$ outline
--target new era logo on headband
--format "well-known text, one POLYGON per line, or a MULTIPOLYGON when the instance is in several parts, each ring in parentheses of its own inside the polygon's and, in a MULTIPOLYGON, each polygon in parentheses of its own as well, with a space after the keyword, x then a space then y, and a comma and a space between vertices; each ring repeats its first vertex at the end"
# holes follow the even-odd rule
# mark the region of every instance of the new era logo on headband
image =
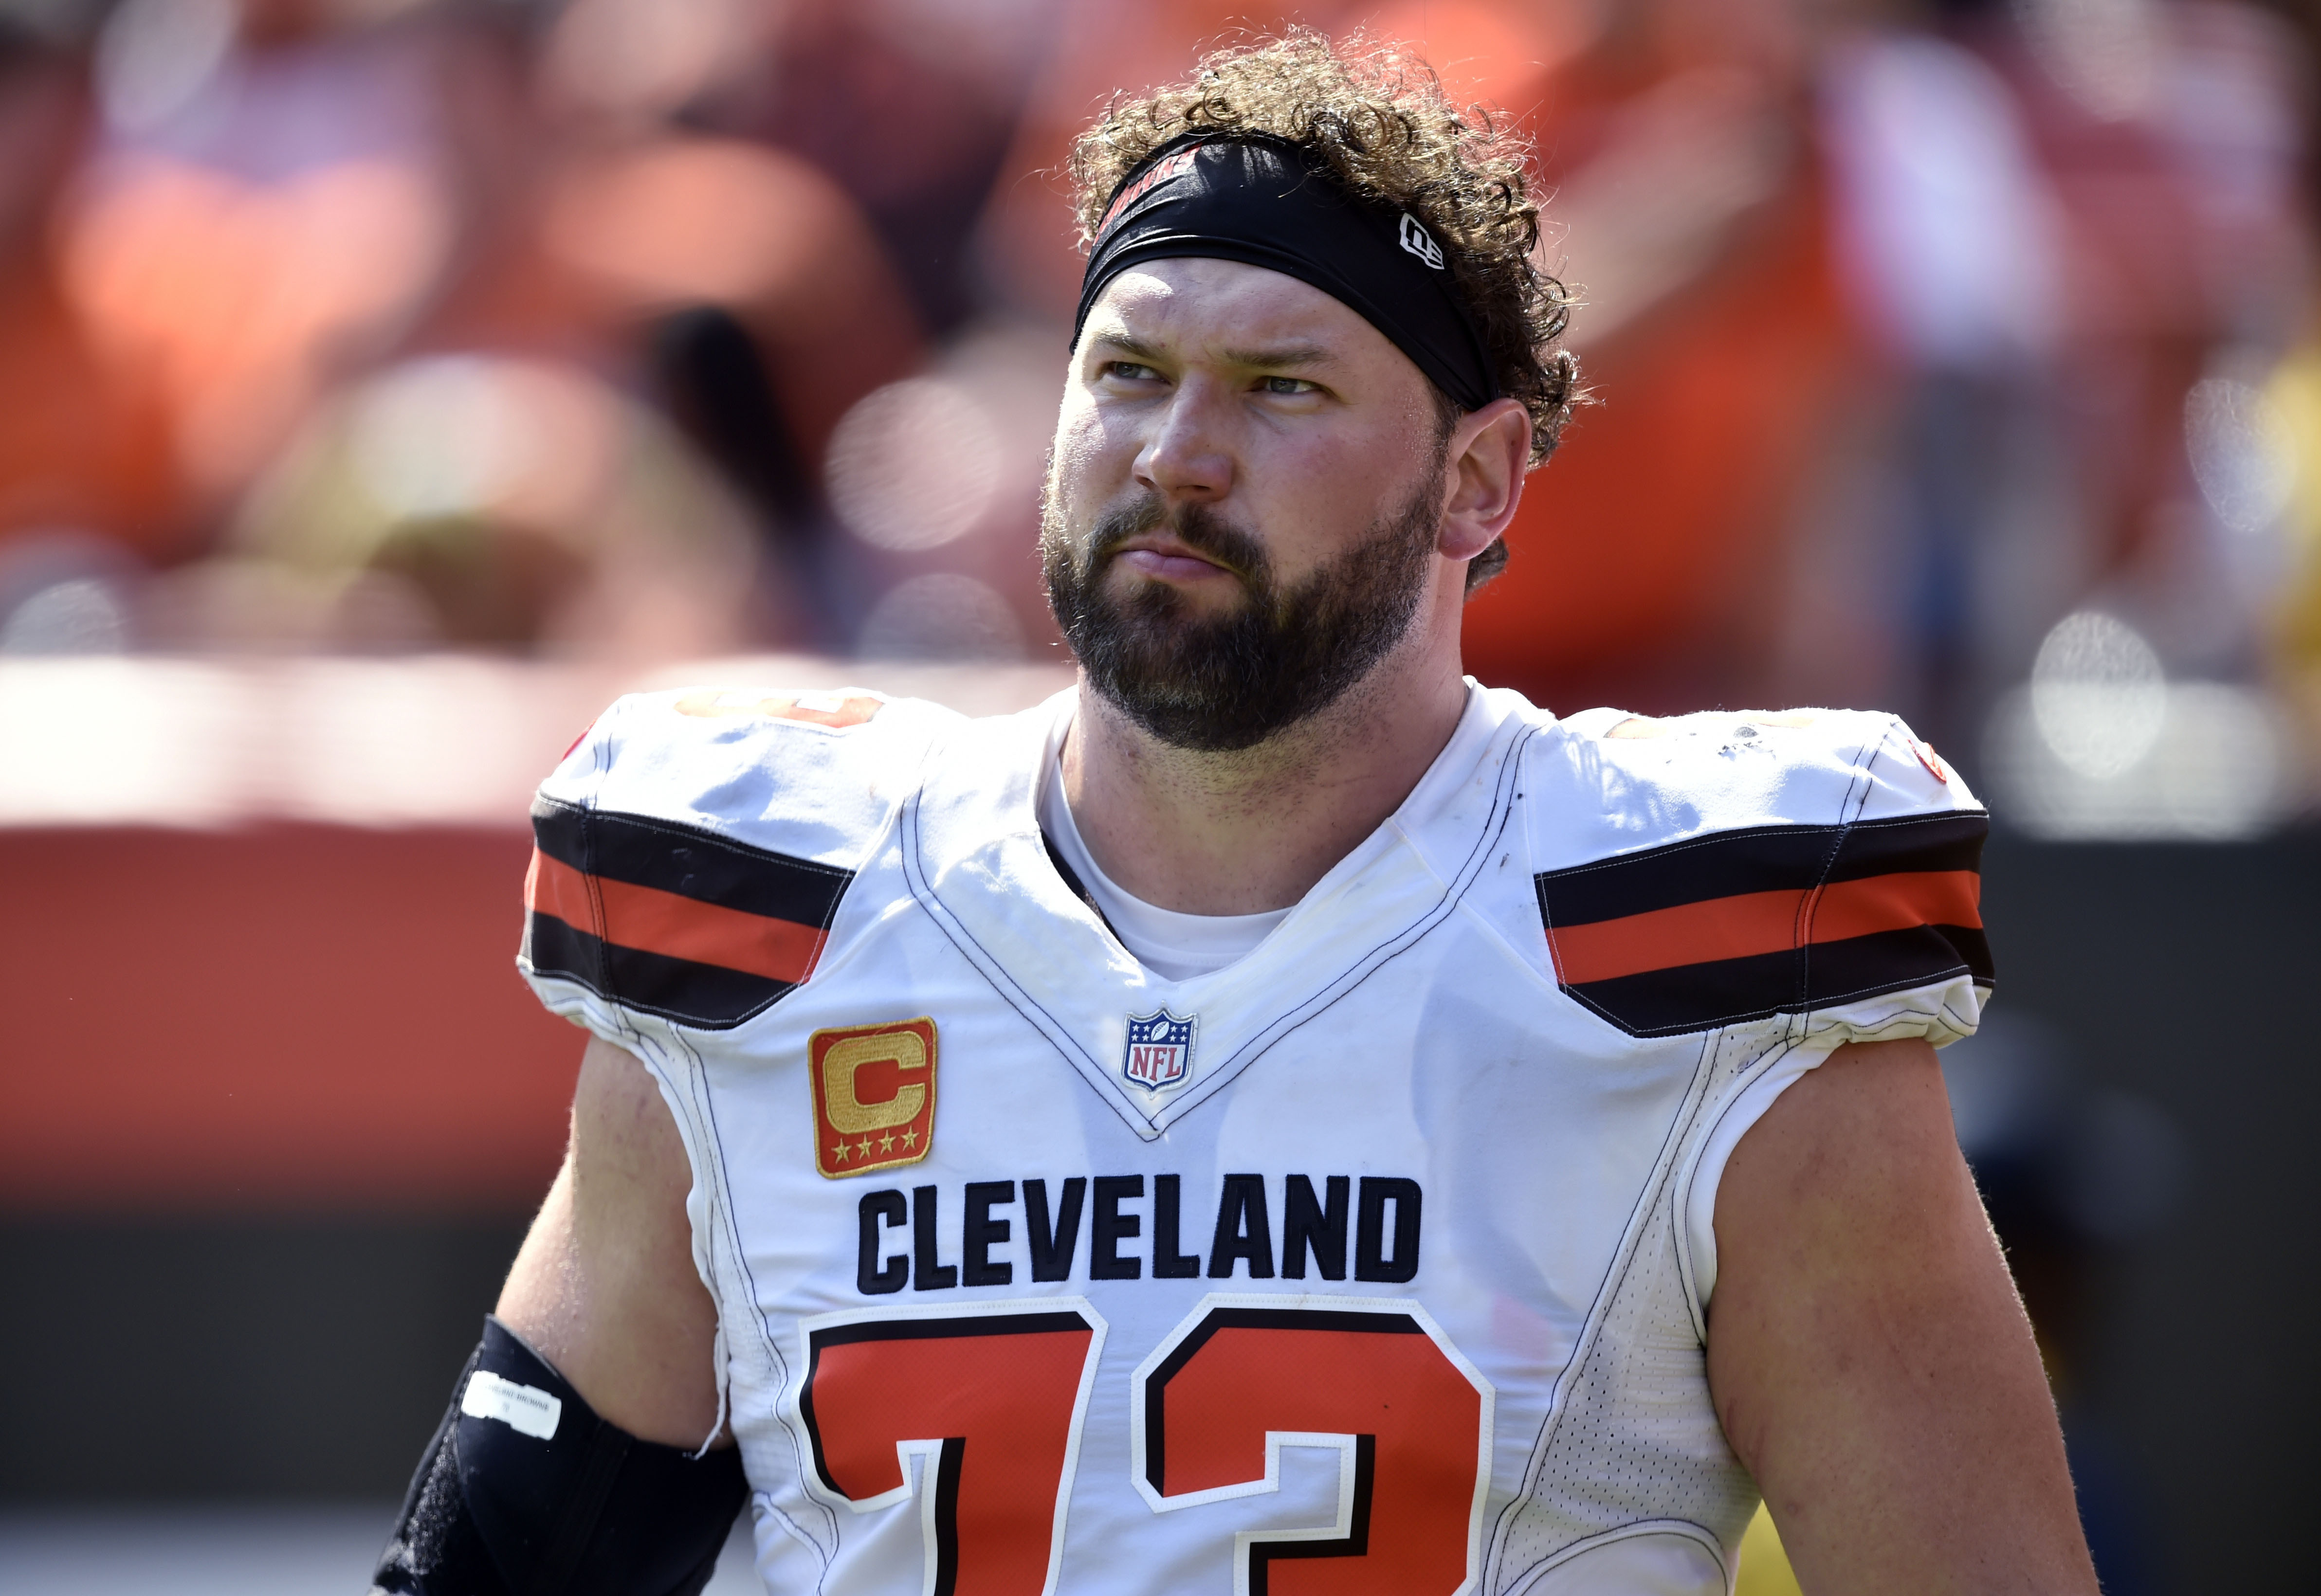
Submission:
POLYGON ((1399 240, 1402 249, 1418 258, 1434 270, 1443 270, 1445 263, 1443 250, 1419 222, 1407 212, 1401 214, 1399 240))

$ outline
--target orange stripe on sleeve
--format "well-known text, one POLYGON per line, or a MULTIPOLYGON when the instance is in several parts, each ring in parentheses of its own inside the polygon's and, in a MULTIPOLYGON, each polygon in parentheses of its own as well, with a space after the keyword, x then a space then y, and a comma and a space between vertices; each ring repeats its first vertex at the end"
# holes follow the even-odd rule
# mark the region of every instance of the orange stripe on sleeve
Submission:
POLYGON ((597 877, 591 878, 536 849, 527 884, 530 907, 618 946, 739 971, 791 984, 804 982, 818 959, 826 934, 818 928, 735 910, 652 888, 597 877), (604 919, 599 924, 591 897, 592 885, 604 919))
POLYGON ((525 902, 529 911, 551 916, 577 929, 596 936, 602 929, 588 892, 587 876, 547 855, 534 846, 525 880, 525 902))
POLYGON ((1731 895, 1583 925, 1554 929, 1551 936, 1561 983, 1580 984, 1685 965, 1784 951, 1796 946, 1803 891, 1785 890, 1731 895))
POLYGON ((1980 928, 1980 873, 1973 871, 1897 873, 1832 884, 1822 890, 1812 910, 1809 941, 1820 943, 1930 924, 1980 928))
POLYGON ((1898 873, 1832 884, 1816 893, 1807 927, 1799 922, 1807 894, 1798 889, 1737 894, 1593 923, 1552 929, 1551 942, 1560 982, 1572 986, 1695 964, 1789 951, 1803 942, 1824 943, 1927 924, 1980 927, 1979 875, 1971 871, 1898 873))

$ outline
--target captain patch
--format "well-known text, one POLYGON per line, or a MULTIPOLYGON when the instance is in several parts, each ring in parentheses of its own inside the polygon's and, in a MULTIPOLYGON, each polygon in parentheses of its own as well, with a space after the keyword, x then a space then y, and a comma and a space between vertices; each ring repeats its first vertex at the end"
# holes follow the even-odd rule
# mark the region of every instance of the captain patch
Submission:
POLYGON ((919 1163, 931 1150, 937 1066, 936 1028, 931 1018, 815 1031, 809 1040, 809 1066, 815 1109, 816 1167, 824 1176, 834 1178, 919 1163))

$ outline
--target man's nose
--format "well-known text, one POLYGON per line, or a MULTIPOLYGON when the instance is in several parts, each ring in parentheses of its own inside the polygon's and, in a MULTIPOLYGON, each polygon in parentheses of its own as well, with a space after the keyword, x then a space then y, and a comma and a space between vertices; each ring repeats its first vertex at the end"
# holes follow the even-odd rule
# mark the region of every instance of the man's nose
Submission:
POLYGON ((1224 397, 1205 383, 1195 381, 1181 384, 1154 419, 1154 428, 1140 449, 1133 470, 1138 483, 1171 502, 1216 503, 1230 494, 1233 480, 1233 458, 1226 440, 1220 405, 1224 397))

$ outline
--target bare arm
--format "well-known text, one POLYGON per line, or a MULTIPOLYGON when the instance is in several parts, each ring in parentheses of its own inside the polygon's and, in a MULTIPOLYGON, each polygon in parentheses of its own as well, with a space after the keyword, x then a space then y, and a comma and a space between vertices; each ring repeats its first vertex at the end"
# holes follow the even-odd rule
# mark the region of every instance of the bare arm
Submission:
POLYGON ((1707 1346, 1710 1382, 1725 1434, 1758 1481, 1807 1596, 1848 1592, 2095 1592, 2098 1587, 2078 1522, 2059 1427, 2031 1331, 1955 1141, 1939 1066, 1930 1046, 1916 1040, 1847 1046, 1786 1091, 1734 1149, 1716 1199, 1718 1265, 1707 1346))
POLYGON ((602 1417, 644 1440, 696 1447, 716 1421, 714 1303, 694 1266, 685 1200, 692 1178, 678 1132, 649 1073, 633 1056, 599 1038, 589 1041, 577 1084, 568 1156, 504 1285, 496 1313, 559 1371, 602 1417))

